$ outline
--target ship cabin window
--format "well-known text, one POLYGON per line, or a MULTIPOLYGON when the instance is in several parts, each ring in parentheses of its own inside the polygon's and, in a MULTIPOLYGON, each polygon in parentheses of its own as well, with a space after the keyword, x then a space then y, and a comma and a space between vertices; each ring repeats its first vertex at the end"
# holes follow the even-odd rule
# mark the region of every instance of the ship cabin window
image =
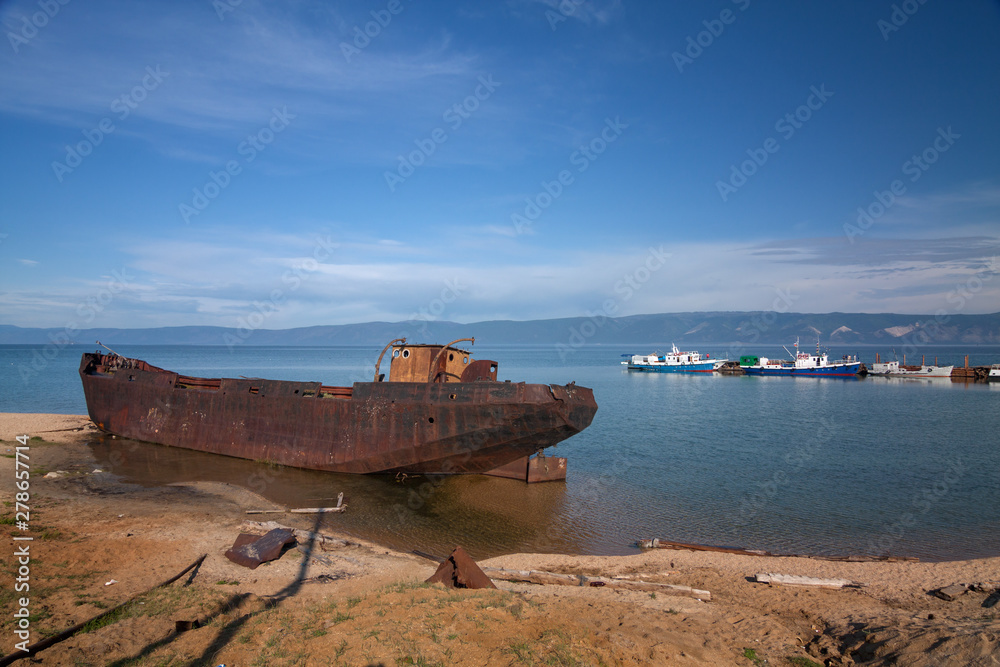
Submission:
POLYGON ((394 358, 399 356, 400 352, 397 348, 395 351, 394 349, 392 355, 394 358))
POLYGON ((454 359, 454 355, 453 353, 449 353, 448 360, 451 361, 454 359))
POLYGON ((464 356, 463 362, 464 364, 468 364, 469 363, 469 359, 467 355, 465 358, 464 356))
POLYGON ((408 358, 410 355, 410 353, 408 349, 404 349, 402 352, 402 357, 404 358, 408 358))

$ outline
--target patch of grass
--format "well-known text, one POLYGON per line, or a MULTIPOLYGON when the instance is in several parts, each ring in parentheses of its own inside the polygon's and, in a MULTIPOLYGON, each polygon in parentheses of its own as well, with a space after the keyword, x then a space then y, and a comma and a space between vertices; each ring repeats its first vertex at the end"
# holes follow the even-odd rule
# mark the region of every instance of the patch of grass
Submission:
POLYGON ((396 658, 396 665, 415 665, 418 667, 444 667, 443 663, 437 662, 432 662, 422 656, 418 656, 415 658, 412 656, 404 656, 406 657, 396 658))
POLYGON ((137 603, 133 602, 127 604, 100 618, 90 621, 79 631, 83 634, 93 632, 122 620, 136 615, 135 610, 137 603))
POLYGON ((789 662, 796 667, 822 667, 824 666, 808 658, 795 656, 789 656, 788 659, 789 662))
POLYGON ((216 581, 216 585, 239 585, 240 582, 236 580, 223 580, 216 581))
POLYGON ((13 525, 17 522, 14 516, 2 515, 4 516, 0 516, 0 525, 13 525))
POLYGON ((430 588, 431 585, 423 581, 413 581, 409 582, 398 582, 385 587, 382 591, 393 593, 402 593, 404 592, 430 588))
POLYGON ((352 615, 339 612, 330 620, 334 624, 338 624, 353 619, 352 615))
POLYGON ((50 528, 46 528, 37 536, 41 539, 58 539, 62 537, 62 532, 57 529, 50 528))
POLYGON ((512 642, 508 645, 507 652, 509 653, 519 662, 526 665, 531 665, 535 663, 534 655, 528 642, 524 641, 517 642, 512 642))
POLYGON ((362 601, 362 597, 353 597, 347 599, 347 608, 350 609, 354 607, 362 601))
POLYGON ((372 630, 362 636, 362 639, 374 638, 374 639, 378 640, 380 632, 379 630, 372 630))
POLYGON ((348 647, 348 643, 345 638, 341 643, 335 650, 335 657, 339 658, 343 656, 346 651, 348 647))
POLYGON ((756 651, 752 648, 745 648, 743 652, 743 657, 751 661, 756 665, 763 665, 763 661, 757 656, 756 651))

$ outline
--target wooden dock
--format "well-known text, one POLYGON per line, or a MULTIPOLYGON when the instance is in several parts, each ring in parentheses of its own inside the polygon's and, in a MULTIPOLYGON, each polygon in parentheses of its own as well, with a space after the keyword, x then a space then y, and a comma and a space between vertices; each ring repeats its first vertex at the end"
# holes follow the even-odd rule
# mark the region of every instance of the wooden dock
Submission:
POLYGON ((964 367, 960 367, 956 366, 952 371, 951 376, 951 381, 968 382, 986 382, 991 368, 987 366, 979 366, 969 367, 968 356, 966 354, 965 359, 964 367))

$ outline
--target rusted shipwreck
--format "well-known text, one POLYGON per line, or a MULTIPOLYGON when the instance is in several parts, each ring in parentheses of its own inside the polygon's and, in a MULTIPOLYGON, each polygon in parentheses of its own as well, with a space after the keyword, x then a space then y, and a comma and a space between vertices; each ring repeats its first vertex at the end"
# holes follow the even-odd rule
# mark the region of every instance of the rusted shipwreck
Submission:
POLYGON ((113 353, 84 353, 79 369, 90 418, 103 432, 153 443, 315 470, 355 473, 483 473, 508 465, 558 443, 588 427, 598 409, 591 389, 575 385, 549 385, 497 380, 497 362, 472 359, 471 353, 454 345, 475 339, 460 339, 446 345, 407 344, 405 339, 395 339, 385 346, 377 361, 373 380, 346 387, 305 382, 244 378, 202 378, 183 375, 113 353), (389 378, 380 373, 381 362, 391 348, 389 378))

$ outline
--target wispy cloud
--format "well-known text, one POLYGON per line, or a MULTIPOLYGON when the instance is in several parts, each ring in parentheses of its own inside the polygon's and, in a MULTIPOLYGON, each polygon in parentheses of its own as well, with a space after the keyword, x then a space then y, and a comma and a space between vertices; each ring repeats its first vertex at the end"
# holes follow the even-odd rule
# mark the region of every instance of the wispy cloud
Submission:
MULTIPOLYGON (((429 308, 444 292, 449 298, 434 316, 455 321, 568 317, 603 310, 610 301, 617 315, 663 312, 772 309, 779 294, 792 295, 789 310, 807 312, 929 312, 948 307, 947 295, 973 277, 988 275, 988 258, 1000 248, 997 238, 877 241, 855 255, 845 257, 839 238, 798 239, 750 246, 728 243, 656 243, 587 251, 548 247, 542 258, 524 259, 517 246, 494 245, 492 253, 449 254, 442 258, 434 238, 419 244, 348 235, 325 242, 331 253, 320 262, 313 261, 318 234, 274 234, 256 241, 220 229, 197 240, 167 240, 124 247, 134 280, 103 313, 101 326, 158 326, 176 323, 233 326, 259 303, 277 296, 278 309, 267 320, 271 328, 371 321, 404 321, 429 308), (655 271, 644 271, 651 246, 670 255, 655 271)), ((53 297, 10 291, 3 298, 6 314, 14 321, 42 323, 40 309, 26 304, 45 302, 45 324, 58 325, 86 295, 101 285, 83 285, 53 297)), ((965 312, 994 312, 1000 303, 1000 276, 984 280, 965 312)))

